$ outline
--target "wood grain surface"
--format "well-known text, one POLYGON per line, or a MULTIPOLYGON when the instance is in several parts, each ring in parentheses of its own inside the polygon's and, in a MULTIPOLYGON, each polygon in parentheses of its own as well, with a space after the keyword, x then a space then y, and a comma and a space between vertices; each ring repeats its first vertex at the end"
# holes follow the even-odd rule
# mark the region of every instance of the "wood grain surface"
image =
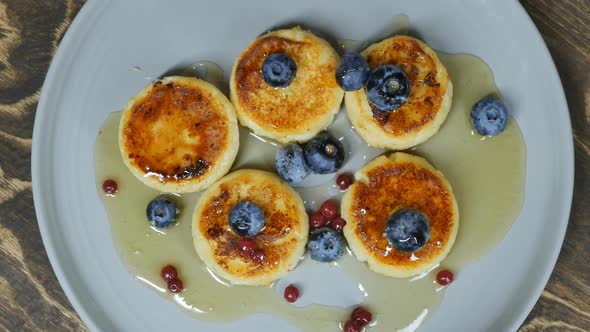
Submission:
MULTIPOLYGON (((83 4, 83 0, 0 0, 0 319, 0 330, 13 331, 83 331, 87 329, 67 300, 49 264, 39 232, 35 216, 31 189, 30 158, 33 123, 41 86, 53 54, 66 29, 83 4)), ((544 292, 520 330, 524 332, 539 331, 590 331, 590 203, 590 110, 590 0, 551 1, 547 0, 523 0, 522 2, 542 34, 557 65, 566 93, 573 125, 576 161, 575 191, 570 221, 564 245, 558 263, 544 292)))

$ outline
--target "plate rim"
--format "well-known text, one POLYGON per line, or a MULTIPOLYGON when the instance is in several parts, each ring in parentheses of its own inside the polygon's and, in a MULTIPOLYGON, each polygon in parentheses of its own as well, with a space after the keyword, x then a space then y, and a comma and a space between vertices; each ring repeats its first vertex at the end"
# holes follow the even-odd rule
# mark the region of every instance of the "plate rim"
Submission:
POLYGON ((565 185, 567 194, 561 197, 563 198, 560 214, 560 232, 553 243, 552 254, 548 260, 550 269, 545 269, 544 274, 540 279, 533 292, 534 295, 530 297, 525 306, 521 307, 520 313, 514 321, 512 327, 516 330, 521 326, 531 312, 541 296, 553 272, 562 249, 570 219, 574 190, 575 168, 575 162, 574 143, 570 112, 562 82, 554 60, 546 44, 540 31, 520 1, 514 0, 515 5, 519 9, 520 13, 534 33, 536 42, 542 44, 543 56, 551 65, 550 71, 553 78, 558 84, 559 88, 557 94, 567 121, 566 131, 564 134, 569 142, 564 148, 564 152, 569 156, 565 161, 563 166, 571 176, 570 176, 565 185))
POLYGON ((59 284, 72 306, 83 322, 92 331, 102 331, 85 304, 73 289, 71 282, 64 269, 60 258, 47 220, 49 219, 45 204, 41 198, 43 195, 39 179, 43 178, 39 160, 41 159, 38 141, 42 139, 39 134, 44 118, 49 111, 49 93, 53 88, 57 73, 62 70, 64 66, 69 67, 69 65, 64 63, 67 55, 66 50, 80 37, 80 33, 87 24, 92 15, 99 15, 99 10, 105 8, 112 0, 88 0, 75 16, 60 42, 52 59, 43 83, 35 115, 32 138, 31 159, 31 177, 34 207, 37 221, 44 247, 52 269, 58 280, 59 284))
MULTIPOLYGON (((46 252, 52 268, 65 294, 77 313, 90 330, 97 331, 102 330, 89 309, 87 303, 81 300, 80 294, 76 293, 59 254, 51 226, 48 208, 43 195, 46 185, 42 185, 43 170, 41 166, 42 152, 39 148, 39 143, 43 138, 40 133, 45 122, 44 118, 49 116, 52 91, 60 87, 55 83, 58 73, 67 70, 70 66, 66 62, 71 44, 84 37, 85 32, 91 27, 89 20, 98 18, 101 10, 107 8, 111 0, 88 0, 82 7, 68 28, 54 55, 45 78, 36 110, 32 139, 31 164, 32 187, 34 204, 37 221, 46 252)), ((532 295, 525 304, 519 308, 520 312, 511 319, 511 327, 515 330, 519 328, 530 313, 541 296, 554 269, 562 248, 570 217, 573 195, 575 172, 575 160, 573 134, 571 124, 571 118, 567 101, 561 80, 554 61, 540 32, 522 4, 517 0, 508 0, 518 11, 522 19, 526 20, 527 26, 532 29, 535 38, 534 42, 542 44, 543 54, 539 55, 551 64, 550 73, 552 81, 558 83, 559 88, 555 95, 567 120, 564 134, 564 139, 572 143, 563 147, 564 153, 567 157, 562 164, 564 171, 571 175, 563 185, 566 192, 562 197, 559 233, 555 235, 552 245, 551 256, 546 259, 547 267, 532 291, 532 295)))

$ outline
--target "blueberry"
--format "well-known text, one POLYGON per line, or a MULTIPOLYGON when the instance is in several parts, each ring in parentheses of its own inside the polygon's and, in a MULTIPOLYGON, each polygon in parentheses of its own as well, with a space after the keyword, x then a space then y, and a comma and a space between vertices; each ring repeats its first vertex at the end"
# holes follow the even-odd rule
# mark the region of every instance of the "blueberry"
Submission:
POLYGON ((174 201, 164 196, 160 196, 153 199, 148 205, 146 210, 147 218, 150 224, 151 225, 158 228, 167 228, 173 225, 176 221, 177 216, 179 212, 174 201))
POLYGON ((346 91, 356 91, 363 87, 368 78, 370 69, 366 60, 360 55, 353 53, 345 53, 341 58, 336 70, 336 79, 341 88, 346 91))
POLYGON ((275 53, 269 55, 262 63, 261 71, 264 81, 272 87, 287 87, 291 82, 295 76, 297 70, 297 66, 293 59, 287 55, 282 53, 275 53))
POLYGON ((412 209, 400 209, 391 215, 387 222, 385 229, 385 234, 387 239, 394 248, 402 252, 408 253, 412 253, 417 251, 427 243, 430 237, 429 222, 427 217, 420 212, 412 209))
POLYGON ((506 127, 508 120, 508 113, 506 107, 499 99, 492 97, 485 97, 477 102, 473 107, 470 114, 471 125, 476 131, 482 135, 495 136, 503 132, 506 127))
POLYGON ((294 184, 303 181, 308 174, 309 170, 305 162, 303 151, 299 145, 295 144, 288 144, 278 150, 275 157, 275 166, 278 173, 281 177, 290 183, 294 184))
POLYGON ((318 174, 327 174, 336 172, 343 165, 345 154, 342 143, 337 139, 326 132, 324 132, 319 134, 306 143, 303 151, 304 157, 308 167, 314 172, 318 174))
POLYGON ((383 65, 374 69, 370 74, 366 84, 366 92, 369 100, 378 110, 389 112, 396 110, 407 101, 410 93, 410 82, 406 74, 400 67, 393 65, 383 65))
POLYGON ((322 227, 311 232, 307 246, 312 259, 319 262, 332 262, 342 255, 344 246, 342 236, 336 231, 328 227, 322 227))
POLYGON ((230 210, 229 215, 229 220, 230 228, 238 235, 246 237, 251 237, 256 235, 264 228, 265 224, 264 213, 255 203, 248 201, 241 201, 233 206, 230 210))

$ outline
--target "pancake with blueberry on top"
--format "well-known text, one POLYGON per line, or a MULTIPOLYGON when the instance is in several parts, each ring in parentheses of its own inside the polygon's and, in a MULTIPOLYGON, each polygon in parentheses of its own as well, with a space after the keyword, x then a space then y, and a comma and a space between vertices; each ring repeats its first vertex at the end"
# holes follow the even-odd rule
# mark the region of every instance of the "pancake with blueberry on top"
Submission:
POLYGON ((358 55, 349 55, 343 56, 336 75, 343 89, 347 90, 345 97, 345 104, 348 115, 355 130, 367 144, 375 147, 392 150, 405 150, 426 141, 436 133, 444 122, 452 104, 452 84, 445 67, 432 49, 420 40, 406 36, 396 36, 371 45, 358 55))
POLYGON ((437 170, 423 158, 404 153, 398 152, 390 155, 377 157, 362 168, 355 174, 356 182, 349 187, 342 200, 341 207, 341 215, 348 222, 343 232, 350 248, 360 261, 366 261, 371 270, 392 277, 410 277, 428 271, 440 263, 449 253, 454 243, 459 225, 459 215, 457 203, 450 185, 441 172, 437 170))
POLYGON ((283 143, 308 141, 330 125, 338 112, 345 92, 338 86, 334 73, 340 57, 327 41, 297 27, 290 29, 276 30, 263 35, 252 42, 237 59, 233 67, 230 83, 230 98, 236 109, 238 118, 241 124, 249 128, 256 134, 283 143))
POLYGON ((199 256, 208 267, 217 275, 236 285, 267 285, 284 276, 295 268, 304 253, 309 231, 308 217, 301 198, 291 187, 274 174, 257 170, 239 170, 228 174, 205 191, 199 199, 193 215, 192 233, 194 246, 199 256))

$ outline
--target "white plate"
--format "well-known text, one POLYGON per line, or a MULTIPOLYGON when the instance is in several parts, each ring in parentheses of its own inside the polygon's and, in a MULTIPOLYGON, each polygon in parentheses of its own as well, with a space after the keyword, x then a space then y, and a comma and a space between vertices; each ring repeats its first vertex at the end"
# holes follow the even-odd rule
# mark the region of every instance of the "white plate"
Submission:
POLYGON ((573 186, 573 150, 571 128, 564 94, 553 62, 537 30, 519 3, 513 0, 477 1, 407 1, 379 0, 370 2, 345 0, 249 1, 158 1, 89 1, 81 10, 63 40, 49 70, 38 107, 33 137, 32 172, 36 212, 47 252, 63 288, 79 314, 93 331, 208 330, 213 327, 218 331, 297 330, 286 323, 268 315, 256 315, 241 321, 218 325, 198 321, 133 280, 116 254, 105 212, 95 189, 94 179, 93 148, 98 129, 108 113, 120 109, 130 97, 148 82, 141 73, 129 69, 139 64, 147 74, 159 75, 177 64, 206 59, 213 60, 228 70, 241 49, 260 33, 277 24, 296 21, 330 32, 337 38, 363 39, 385 28, 396 14, 408 14, 412 29, 436 49, 448 52, 466 52, 478 55, 491 66, 499 88, 511 108, 524 135, 527 147, 526 201, 520 216, 509 233, 496 249, 463 271, 461 281, 448 290, 441 307, 423 327, 423 331, 516 330, 536 302, 555 264, 567 225, 573 186))

